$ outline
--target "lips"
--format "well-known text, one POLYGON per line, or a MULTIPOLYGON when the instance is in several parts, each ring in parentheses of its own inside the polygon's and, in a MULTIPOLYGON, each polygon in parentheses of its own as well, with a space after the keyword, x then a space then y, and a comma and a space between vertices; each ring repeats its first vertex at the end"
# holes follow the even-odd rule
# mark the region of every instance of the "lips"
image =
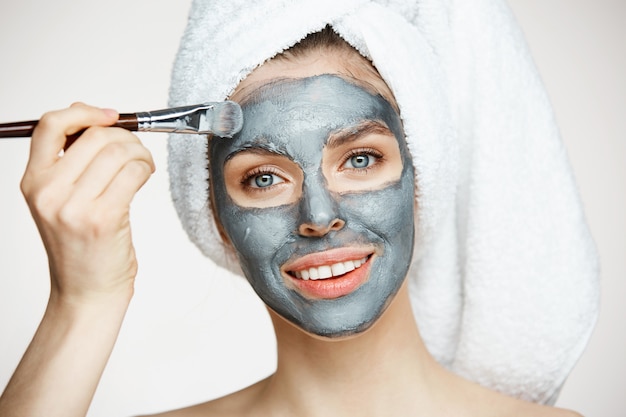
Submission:
POLYGON ((359 248, 342 248, 313 254, 300 258, 293 262, 288 262, 282 269, 291 285, 308 298, 332 299, 344 296, 354 291, 368 279, 372 257, 374 253, 373 249, 359 248))

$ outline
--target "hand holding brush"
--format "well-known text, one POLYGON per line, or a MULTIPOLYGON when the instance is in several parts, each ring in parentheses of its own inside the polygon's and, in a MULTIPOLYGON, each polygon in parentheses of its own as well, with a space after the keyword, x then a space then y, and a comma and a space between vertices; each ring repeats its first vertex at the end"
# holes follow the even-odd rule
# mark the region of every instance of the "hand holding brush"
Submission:
MULTIPOLYGON (((212 134, 221 137, 231 137, 241 129, 243 121, 241 109, 237 103, 230 101, 212 102, 145 112, 129 113, 120 113, 118 121, 112 126, 123 128, 131 131, 148 132, 161 132, 206 135, 212 134)), ((0 138, 30 137, 39 121, 33 120, 0 124, 0 138)), ((67 139, 66 148, 72 144, 85 130, 72 134, 67 139)))

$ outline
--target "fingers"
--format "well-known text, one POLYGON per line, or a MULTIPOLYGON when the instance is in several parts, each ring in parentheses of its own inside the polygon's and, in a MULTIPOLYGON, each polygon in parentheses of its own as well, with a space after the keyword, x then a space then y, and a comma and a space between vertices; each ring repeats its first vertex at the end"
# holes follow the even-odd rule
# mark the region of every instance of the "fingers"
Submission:
POLYGON ((154 166, 144 161, 134 160, 124 165, 108 186, 104 192, 100 194, 99 199, 104 207, 112 207, 118 199, 130 203, 136 193, 146 182, 154 171, 154 166))
POLYGON ((55 211, 64 205, 69 204, 73 207, 91 207, 99 197, 107 195, 104 201, 115 206, 114 212, 124 211, 132 199, 133 195, 147 180, 154 169, 154 163, 151 155, 135 135, 125 129, 96 126, 88 127, 77 142, 64 153, 60 158, 58 154, 64 143, 62 137, 77 130, 82 130, 91 123, 113 123, 117 117, 117 113, 112 114, 108 111, 78 103, 65 110, 47 113, 42 119, 33 137, 30 160, 22 182, 22 190, 32 208, 43 214, 55 211))
POLYGON ((81 173, 74 185, 74 198, 89 201, 108 194, 110 199, 114 196, 123 204, 129 204, 135 192, 144 184, 155 169, 154 162, 148 149, 144 147, 134 135, 120 129, 114 129, 119 131, 113 140, 101 148, 81 173))
POLYGON ((120 128, 109 127, 118 117, 116 113, 77 103, 68 109, 49 113, 44 116, 33 135, 30 159, 21 184, 22 190, 41 235, 49 257, 52 291, 67 298, 69 294, 77 299, 90 300, 94 294, 103 295, 117 293, 115 289, 131 289, 137 269, 129 222, 130 201, 154 171, 154 163, 150 153, 133 133, 120 128), (59 157, 67 135, 83 130, 80 138, 59 157))
POLYGON ((68 109, 46 113, 40 120, 32 136, 30 157, 28 166, 36 170, 47 168, 57 161, 66 141, 66 136, 77 132, 91 126, 107 126, 113 124, 119 116, 116 111, 108 109, 101 109, 80 103, 75 103, 68 109))

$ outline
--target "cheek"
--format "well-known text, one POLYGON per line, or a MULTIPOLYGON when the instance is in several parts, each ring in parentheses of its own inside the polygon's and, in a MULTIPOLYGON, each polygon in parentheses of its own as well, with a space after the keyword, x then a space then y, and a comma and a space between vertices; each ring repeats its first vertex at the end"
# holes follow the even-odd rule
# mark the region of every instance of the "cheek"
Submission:
POLYGON ((292 239, 292 231, 296 229, 292 206, 283 206, 274 208, 258 209, 248 209, 239 207, 234 204, 222 211, 221 219, 225 229, 242 263, 252 267, 268 266, 274 258, 278 250, 292 239))
POLYGON ((343 205, 346 212, 352 221, 362 224, 365 228, 374 232, 388 241, 398 238, 405 238, 413 233, 414 209, 413 186, 405 181, 400 181, 395 184, 379 190, 360 194, 345 195, 343 205))

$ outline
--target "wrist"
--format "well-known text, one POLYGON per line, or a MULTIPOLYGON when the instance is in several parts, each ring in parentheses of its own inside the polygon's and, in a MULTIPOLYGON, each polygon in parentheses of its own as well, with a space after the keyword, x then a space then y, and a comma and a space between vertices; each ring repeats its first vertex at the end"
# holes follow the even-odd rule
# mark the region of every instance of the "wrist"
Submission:
POLYGON ((56 289, 52 290, 47 308, 43 318, 31 343, 3 395, 1 409, 6 410, 17 410, 19 415, 80 416, 85 415, 98 383, 116 340, 132 294, 132 286, 123 290, 102 294, 81 292, 79 297, 75 294, 62 293, 56 289))
POLYGON ((63 291, 53 288, 51 290, 47 308, 46 315, 59 316, 66 320, 70 320, 83 317, 91 317, 106 318, 114 320, 123 318, 134 293, 132 285, 128 287, 106 292, 92 291, 76 293, 69 291, 63 291))

